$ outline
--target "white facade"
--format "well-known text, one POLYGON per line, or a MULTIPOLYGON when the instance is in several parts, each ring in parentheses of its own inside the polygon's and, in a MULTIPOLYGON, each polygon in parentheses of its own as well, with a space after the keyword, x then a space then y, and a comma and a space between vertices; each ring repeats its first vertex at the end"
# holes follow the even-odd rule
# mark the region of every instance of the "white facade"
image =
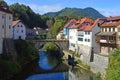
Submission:
POLYGON ((69 49, 73 51, 77 50, 76 49, 77 37, 77 29, 69 29, 69 49))
POLYGON ((23 21, 19 21, 14 27, 13 25, 13 38, 16 39, 21 39, 25 40, 26 38, 26 26, 21 22, 23 21))
POLYGON ((3 42, 4 38, 13 38, 13 33, 12 22, 13 18, 11 13, 5 11, 1 11, 0 9, 0 55, 2 53, 3 49, 3 42))

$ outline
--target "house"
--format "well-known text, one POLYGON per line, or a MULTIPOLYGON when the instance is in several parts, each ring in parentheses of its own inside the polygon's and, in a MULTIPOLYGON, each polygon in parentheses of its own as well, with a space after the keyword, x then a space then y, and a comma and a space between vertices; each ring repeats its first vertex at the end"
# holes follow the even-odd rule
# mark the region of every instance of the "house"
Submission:
POLYGON ((35 27, 33 28, 36 34, 37 35, 41 34, 47 31, 39 27, 35 27))
POLYGON ((72 25, 76 23, 76 21, 77 20, 73 19, 69 21, 68 21, 66 25, 65 24, 63 31, 64 29, 63 34, 64 34, 68 37, 66 38, 69 39, 69 29, 72 25))
POLYGON ((69 27, 68 32, 69 30, 69 36, 68 34, 69 40, 69 50, 76 51, 77 38, 77 31, 79 23, 79 21, 76 21, 76 23, 69 27))
POLYGON ((36 38, 36 34, 34 29, 26 28, 26 39, 35 39, 36 38))
POLYGON ((7 38, 13 38, 13 32, 12 23, 13 17, 12 12, 5 7, 1 6, 0 7, 0 27, 1 25, 0 30, 0 55, 3 51, 3 40, 7 38))
MULTIPOLYGON (((82 38, 83 36, 80 35, 78 35, 78 33, 80 34, 80 33, 83 35, 82 33, 83 33, 83 30, 85 27, 89 27, 90 25, 93 24, 93 20, 90 19, 89 18, 86 18, 86 17, 79 20, 77 21, 77 20, 75 24, 72 25, 72 26, 70 27, 70 29, 69 29, 69 49, 78 52, 78 46, 77 47, 78 43, 81 43, 84 44, 82 41, 83 41, 83 38, 82 38), (80 42, 79 42, 80 41, 80 42)), ((88 35, 84 36, 88 38, 88 35)), ((89 33, 89 32, 88 32, 89 33)))
POLYGON ((25 40, 26 38, 26 26, 21 20, 17 20, 12 22, 13 30, 13 38, 16 39, 21 39, 25 40))
POLYGON ((100 25, 101 31, 98 35, 97 33, 96 41, 99 43, 100 47, 100 50, 101 54, 106 55, 107 55, 113 50, 117 48, 120 48, 120 16, 114 16, 116 17, 112 17, 106 18, 106 19, 103 24, 100 25))
POLYGON ((65 40, 66 39, 66 35, 64 33, 63 35, 63 30, 61 30, 56 37, 57 40, 65 40))

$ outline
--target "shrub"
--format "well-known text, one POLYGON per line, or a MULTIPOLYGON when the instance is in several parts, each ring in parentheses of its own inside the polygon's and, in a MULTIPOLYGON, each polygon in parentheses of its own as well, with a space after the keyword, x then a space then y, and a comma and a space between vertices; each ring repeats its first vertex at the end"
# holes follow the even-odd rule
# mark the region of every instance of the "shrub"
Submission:
POLYGON ((98 72, 94 75, 98 78, 102 77, 101 76, 101 73, 99 72, 98 72))
POLYGON ((109 58, 110 58, 110 61, 107 69, 106 70, 106 77, 105 75, 106 79, 107 80, 120 80, 120 49, 115 49, 117 50, 114 50, 112 54, 111 54, 109 58))

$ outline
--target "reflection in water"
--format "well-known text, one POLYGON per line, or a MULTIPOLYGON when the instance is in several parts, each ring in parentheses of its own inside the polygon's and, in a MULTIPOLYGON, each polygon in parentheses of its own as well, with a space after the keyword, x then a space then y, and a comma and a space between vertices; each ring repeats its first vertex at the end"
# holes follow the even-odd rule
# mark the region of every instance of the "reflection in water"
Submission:
POLYGON ((56 57, 52 56, 51 56, 47 53, 46 53, 41 50, 39 53, 39 58, 40 56, 39 62, 38 62, 40 67, 45 70, 50 70, 54 68, 56 65, 57 67, 58 59, 56 57))
POLYGON ((94 74, 89 71, 87 71, 83 69, 81 69, 81 68, 76 66, 76 67, 73 68, 75 69, 70 69, 69 72, 69 80, 101 80, 98 78, 96 78, 94 74), (71 79, 70 75, 72 75, 72 77, 73 79, 71 79), (76 78, 74 78, 74 77, 75 77, 76 78))
MULTIPOLYGON (((59 72, 55 73, 57 72, 52 73, 42 74, 35 74, 27 78, 26 80, 101 80, 97 78, 90 72, 82 69, 82 68, 75 66, 72 70, 70 67, 69 72, 64 72, 60 71, 62 72, 59 72)), ((56 66, 58 62, 57 58, 51 56, 46 53, 45 53, 42 51, 39 52, 40 57, 39 62, 38 61, 40 68, 41 68, 45 70, 50 70, 56 66)))
POLYGON ((69 80, 65 77, 66 73, 61 73, 63 72, 59 73, 55 73, 45 74, 37 74, 29 77, 27 80, 69 80))

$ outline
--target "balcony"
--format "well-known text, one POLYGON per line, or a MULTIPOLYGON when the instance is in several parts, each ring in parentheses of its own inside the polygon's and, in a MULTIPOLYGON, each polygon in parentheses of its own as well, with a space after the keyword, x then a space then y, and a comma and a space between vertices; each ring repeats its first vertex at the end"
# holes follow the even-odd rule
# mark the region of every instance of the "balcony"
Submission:
POLYGON ((98 43, 103 43, 112 44, 116 44, 116 40, 112 40, 100 39, 97 38, 96 41, 98 43))

